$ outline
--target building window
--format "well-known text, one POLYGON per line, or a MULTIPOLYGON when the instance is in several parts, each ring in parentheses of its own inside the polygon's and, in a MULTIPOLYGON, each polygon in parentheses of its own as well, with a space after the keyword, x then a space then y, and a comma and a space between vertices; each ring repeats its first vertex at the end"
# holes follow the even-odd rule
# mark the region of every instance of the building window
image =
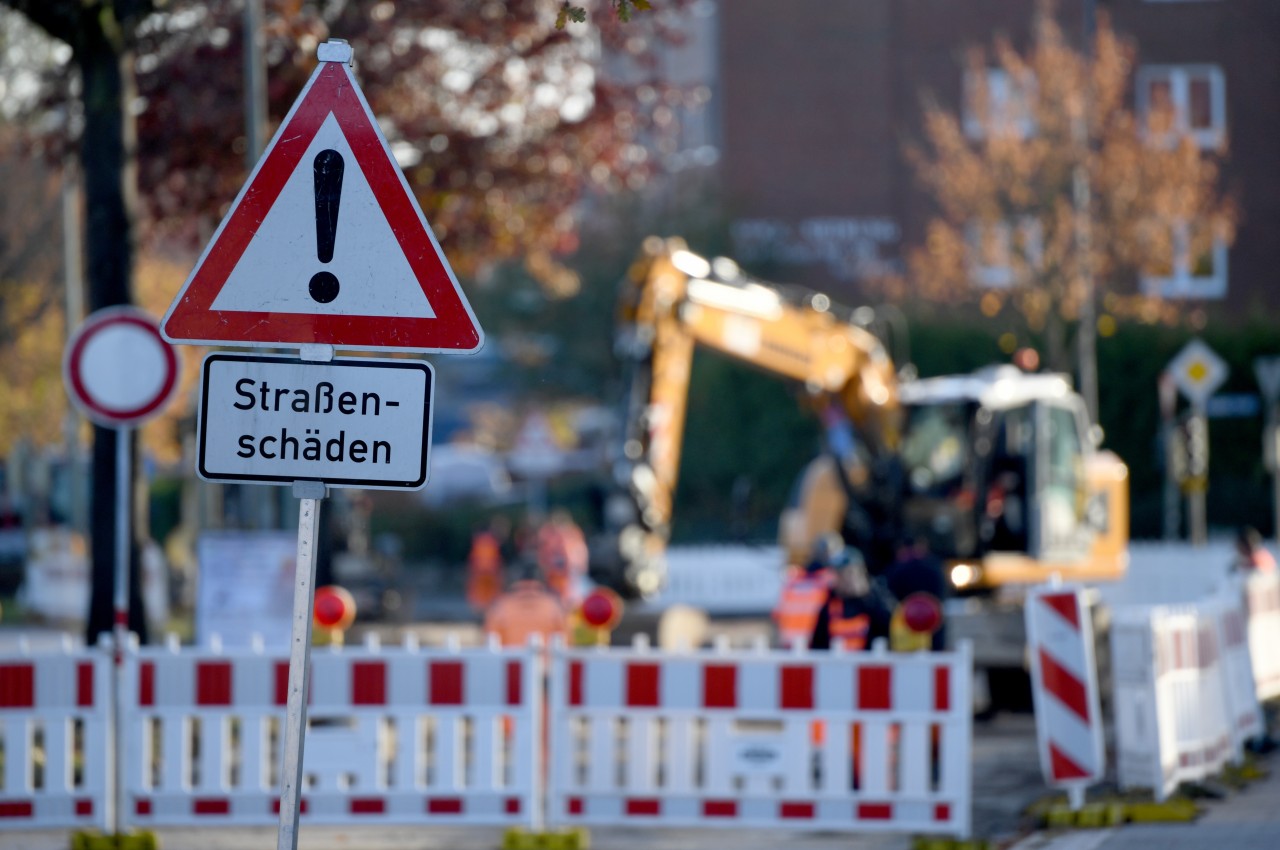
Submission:
POLYGON ((987 223, 972 222, 966 227, 966 240, 969 250, 971 279, 977 287, 992 289, 1008 289, 1026 281, 1030 271, 1039 267, 1042 261, 1043 241, 1042 228, 1038 220, 1028 216, 1018 220, 1016 225, 1006 221, 987 223))
POLYGON ((1036 133, 1036 125, 1034 111, 1037 89, 1035 77, 1028 73, 1019 79, 1003 68, 988 68, 981 71, 968 70, 965 75, 963 124, 966 135, 973 139, 981 139, 993 135, 1012 135, 1018 138, 1029 138, 1036 133))
POLYGON ((1183 224, 1174 228, 1165 256, 1151 266, 1141 275, 1141 288, 1146 295, 1177 299, 1223 299, 1227 291, 1227 245, 1221 238, 1215 238, 1208 250, 1193 256, 1188 227, 1183 224))
POLYGON ((1225 79, 1221 69, 1212 65, 1149 65, 1139 68, 1136 82, 1138 111, 1151 138, 1157 141, 1169 140, 1181 134, 1189 135, 1201 149, 1217 149, 1224 143, 1226 135, 1225 79))

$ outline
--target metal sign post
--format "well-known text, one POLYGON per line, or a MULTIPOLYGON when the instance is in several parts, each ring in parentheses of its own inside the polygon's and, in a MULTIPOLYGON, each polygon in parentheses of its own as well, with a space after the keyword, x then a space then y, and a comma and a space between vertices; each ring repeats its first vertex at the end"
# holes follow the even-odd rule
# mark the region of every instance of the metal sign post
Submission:
POLYGON ((1207 538, 1208 435, 1207 422, 1207 408, 1209 400, 1225 381, 1229 373, 1228 365, 1212 349, 1199 339, 1193 339, 1170 361, 1167 370, 1177 387, 1190 402, 1192 409, 1186 421, 1187 474, 1182 486, 1187 498, 1187 509, 1189 536, 1194 545, 1203 545, 1207 538))
POLYGON ((327 488, 322 482, 300 481, 293 484, 293 493, 299 500, 299 520, 289 665, 283 762, 281 774, 280 815, 277 850, 297 850, 297 838, 303 777, 303 764, 310 670, 310 656, 315 588, 316 538, 321 501, 327 496, 327 488))
POLYGON ((86 417, 100 426, 114 430, 116 442, 113 608, 112 732, 108 744, 112 786, 107 807, 107 828, 111 835, 120 836, 124 810, 125 764, 120 752, 124 742, 123 679, 123 657, 128 639, 133 465, 132 440, 135 426, 155 417, 170 399, 177 385, 178 362, 175 350, 161 337, 157 323, 147 314, 129 306, 101 309, 87 318, 67 342, 63 361, 64 381, 70 398, 86 417))

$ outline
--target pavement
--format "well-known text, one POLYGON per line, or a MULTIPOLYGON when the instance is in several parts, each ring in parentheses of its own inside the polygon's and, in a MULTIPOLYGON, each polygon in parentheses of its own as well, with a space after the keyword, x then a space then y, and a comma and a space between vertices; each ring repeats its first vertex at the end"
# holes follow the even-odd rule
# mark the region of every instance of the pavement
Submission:
POLYGON ((1188 823, 1148 824, 1128 824, 1111 828, 1037 832, 1017 842, 1010 850, 1275 850, 1280 847, 1280 755, 1274 753, 1258 759, 1259 766, 1268 771, 1268 775, 1226 795, 1223 799, 1196 801, 1202 812, 1197 819, 1188 823))

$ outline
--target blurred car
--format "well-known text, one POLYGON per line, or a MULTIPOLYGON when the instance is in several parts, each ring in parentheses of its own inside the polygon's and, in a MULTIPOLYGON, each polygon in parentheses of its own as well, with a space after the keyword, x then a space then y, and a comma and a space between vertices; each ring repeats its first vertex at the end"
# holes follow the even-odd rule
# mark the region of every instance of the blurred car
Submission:
POLYGON ((437 508, 459 502, 496 503, 512 497, 512 481, 502 459, 490 451, 475 446, 459 445, 432 446, 430 457, 429 477, 425 488, 419 492, 420 500, 428 507, 437 508))

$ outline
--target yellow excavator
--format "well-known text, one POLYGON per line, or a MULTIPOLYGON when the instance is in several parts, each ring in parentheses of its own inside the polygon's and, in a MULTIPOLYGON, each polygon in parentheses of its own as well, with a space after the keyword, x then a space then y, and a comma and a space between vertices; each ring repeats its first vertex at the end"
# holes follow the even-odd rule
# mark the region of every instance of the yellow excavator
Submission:
POLYGON ((692 252, 678 239, 649 238, 621 287, 616 349, 629 379, 623 443, 613 468, 615 486, 605 505, 606 534, 592 549, 592 576, 630 598, 654 596, 663 585, 693 353, 699 346, 718 351, 803 388, 802 396, 824 425, 828 448, 801 472, 794 500, 779 521, 780 542, 788 563, 803 564, 819 535, 836 530, 861 551, 873 574, 887 566, 904 539, 924 540, 944 562, 957 597, 948 605, 948 631, 953 638, 972 638, 979 664, 1022 666, 1020 589, 1057 575, 1066 581, 1093 582, 1119 579, 1126 569, 1128 537, 1127 468, 1113 453, 1098 450, 1100 430, 1089 421, 1084 404, 1065 377, 997 365, 972 374, 914 380, 902 377, 882 340, 869 330, 866 308, 848 312, 824 294, 755 280, 728 258, 707 259, 692 252))

